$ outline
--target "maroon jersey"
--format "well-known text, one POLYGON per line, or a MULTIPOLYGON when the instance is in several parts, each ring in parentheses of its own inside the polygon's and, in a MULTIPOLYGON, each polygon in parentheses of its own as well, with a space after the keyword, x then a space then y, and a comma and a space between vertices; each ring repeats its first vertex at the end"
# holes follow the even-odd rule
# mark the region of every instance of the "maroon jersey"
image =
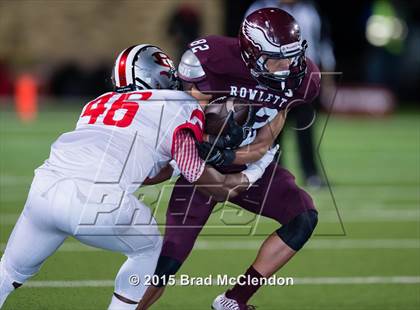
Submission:
MULTIPOLYGON (((241 56, 239 43, 239 39, 229 37, 212 35, 202 38, 191 43, 188 50, 184 53, 179 66, 179 74, 182 79, 188 82, 194 83, 198 90, 208 94, 212 94, 214 98, 226 95, 243 98, 255 104, 256 112, 253 137, 255 137, 255 130, 262 127, 273 119, 276 115, 278 111, 304 103, 310 103, 318 96, 320 87, 320 76, 319 69, 310 59, 306 58, 307 66, 307 71, 304 80, 298 89, 294 91, 288 90, 284 92, 276 91, 259 84, 252 76, 241 56)), ((242 145, 249 144, 254 139, 248 139, 242 145)))

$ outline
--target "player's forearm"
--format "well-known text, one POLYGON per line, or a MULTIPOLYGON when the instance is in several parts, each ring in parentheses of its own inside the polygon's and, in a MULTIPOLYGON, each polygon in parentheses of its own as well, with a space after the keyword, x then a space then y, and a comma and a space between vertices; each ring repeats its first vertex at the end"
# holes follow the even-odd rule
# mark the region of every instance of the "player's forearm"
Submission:
POLYGON ((213 168, 207 166, 205 171, 196 184, 199 191, 211 197, 215 200, 219 202, 225 201, 229 198, 232 198, 236 196, 241 192, 247 189, 249 185, 248 179, 244 174, 240 173, 223 175, 213 168))
POLYGON ((235 151, 235 159, 232 163, 240 165, 247 164, 260 160, 272 146, 277 137, 283 129, 285 123, 287 112, 285 110, 278 113, 274 119, 259 130, 255 139, 253 143, 240 148, 235 151))
POLYGON ((247 178, 241 173, 233 175, 229 175, 223 183, 215 184, 207 186, 201 186, 197 187, 198 190, 211 197, 218 202, 222 202, 226 201, 230 198, 234 198, 240 193, 248 188, 249 184, 247 178))
POLYGON ((260 160, 269 149, 272 144, 274 140, 267 143, 262 142, 260 143, 254 143, 240 148, 235 151, 235 159, 233 163, 234 164, 238 165, 242 165, 246 164, 260 160))
POLYGON ((161 183, 171 178, 173 172, 173 168, 168 164, 166 167, 162 168, 160 172, 155 176, 152 178, 147 178, 143 181, 143 185, 152 185, 161 183))
POLYGON ((263 176, 267 167, 271 164, 278 149, 278 144, 268 150, 261 159, 248 165, 247 169, 240 173, 223 175, 219 174, 218 172, 214 173, 213 178, 222 186, 217 186, 212 189, 211 187, 204 187, 202 191, 209 195, 213 196, 215 200, 220 202, 225 201, 238 195, 243 191, 246 190, 263 176))
POLYGON ((249 184, 249 182, 246 176, 242 173, 238 173, 234 174, 229 174, 225 175, 225 179, 223 185, 224 193, 222 198, 221 196, 223 202, 229 198, 233 198, 240 194, 240 193, 248 188, 249 184))
POLYGON ((212 167, 208 165, 206 165, 199 179, 193 183, 199 191, 211 197, 218 202, 223 202, 238 195, 243 191, 244 191, 261 177, 267 167, 272 161, 279 146, 267 150, 261 158, 261 159, 250 164, 245 170, 240 173, 230 174, 222 174, 212 167))

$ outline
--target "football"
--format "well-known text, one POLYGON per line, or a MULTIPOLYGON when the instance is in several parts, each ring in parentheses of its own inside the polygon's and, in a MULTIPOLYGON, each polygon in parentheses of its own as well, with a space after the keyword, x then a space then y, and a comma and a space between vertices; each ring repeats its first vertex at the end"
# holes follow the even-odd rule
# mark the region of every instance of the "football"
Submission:
POLYGON ((219 135, 219 133, 224 134, 226 128, 228 118, 232 112, 233 113, 233 117, 237 124, 241 126, 245 124, 248 119, 251 109, 251 103, 247 101, 238 98, 230 97, 221 97, 211 102, 205 109, 205 133, 213 135, 219 135))

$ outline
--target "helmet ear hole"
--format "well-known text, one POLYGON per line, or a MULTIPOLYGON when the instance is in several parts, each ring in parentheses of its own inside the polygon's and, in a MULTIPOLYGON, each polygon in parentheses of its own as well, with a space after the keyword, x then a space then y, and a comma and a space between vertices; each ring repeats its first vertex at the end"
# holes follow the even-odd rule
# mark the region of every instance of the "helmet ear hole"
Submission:
POLYGON ((112 72, 110 79, 113 87, 115 91, 116 87, 116 84, 115 79, 114 72, 112 72))

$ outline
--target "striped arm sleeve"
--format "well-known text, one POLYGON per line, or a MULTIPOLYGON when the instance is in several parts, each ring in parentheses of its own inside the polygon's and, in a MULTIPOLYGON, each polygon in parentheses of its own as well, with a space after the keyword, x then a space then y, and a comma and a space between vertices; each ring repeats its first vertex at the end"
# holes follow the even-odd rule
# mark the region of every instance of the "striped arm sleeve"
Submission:
POLYGON ((189 181, 187 182, 193 183, 199 179, 204 170, 205 162, 199 157, 198 151, 195 144, 195 140, 192 132, 188 129, 181 129, 176 132, 174 137, 173 144, 173 158, 178 166, 180 173, 189 181))

